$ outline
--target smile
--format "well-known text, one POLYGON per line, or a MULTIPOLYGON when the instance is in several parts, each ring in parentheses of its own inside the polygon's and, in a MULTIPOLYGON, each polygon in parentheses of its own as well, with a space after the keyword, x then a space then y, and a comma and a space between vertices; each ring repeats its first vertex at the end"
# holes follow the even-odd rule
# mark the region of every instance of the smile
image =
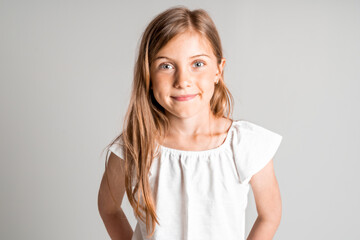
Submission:
POLYGON ((187 101, 192 99, 196 97, 198 94, 195 94, 191 95, 186 95, 180 96, 174 97, 176 96, 170 96, 177 101, 187 101))

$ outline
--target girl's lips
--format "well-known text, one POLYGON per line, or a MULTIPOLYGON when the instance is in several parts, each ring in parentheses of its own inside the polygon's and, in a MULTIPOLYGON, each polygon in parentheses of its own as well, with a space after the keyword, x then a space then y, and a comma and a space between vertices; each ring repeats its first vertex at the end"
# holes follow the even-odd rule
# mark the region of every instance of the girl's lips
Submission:
POLYGON ((178 97, 170 96, 173 98, 178 101, 187 101, 191 99, 192 99, 198 95, 199 94, 192 94, 194 95, 190 95, 176 96, 178 97))

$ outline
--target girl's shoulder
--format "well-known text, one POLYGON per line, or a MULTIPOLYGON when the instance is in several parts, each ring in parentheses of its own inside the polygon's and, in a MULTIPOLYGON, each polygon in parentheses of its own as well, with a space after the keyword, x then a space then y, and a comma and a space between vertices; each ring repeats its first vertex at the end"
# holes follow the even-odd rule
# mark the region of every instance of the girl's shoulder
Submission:
POLYGON ((280 136, 280 135, 265 127, 252 121, 247 120, 243 119, 239 119, 237 120, 233 120, 233 128, 235 129, 234 133, 236 134, 247 135, 260 135, 258 136, 267 135, 276 135, 280 136))
POLYGON ((255 152, 268 151, 272 151, 269 149, 275 149, 279 146, 281 141, 283 137, 279 133, 272 130, 268 128, 249 120, 240 119, 233 121, 232 129, 229 142, 234 151, 240 149, 243 151, 255 152))
POLYGON ((272 159, 273 159, 279 147, 283 137, 278 133, 251 121, 243 120, 236 120, 233 124, 232 138, 229 145, 231 150, 234 154, 234 160, 239 176, 240 182, 244 183, 248 183, 253 175, 259 171, 272 159))

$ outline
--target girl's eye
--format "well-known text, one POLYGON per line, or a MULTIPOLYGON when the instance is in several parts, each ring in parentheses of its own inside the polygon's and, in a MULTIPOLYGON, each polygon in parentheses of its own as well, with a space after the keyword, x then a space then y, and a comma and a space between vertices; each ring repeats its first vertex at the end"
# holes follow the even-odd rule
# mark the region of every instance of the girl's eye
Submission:
POLYGON ((163 64, 162 64, 159 66, 161 69, 170 69, 166 66, 172 66, 170 64, 165 63, 163 64), (165 65, 165 68, 164 67, 165 65))
MULTIPOLYGON (((162 69, 171 69, 172 67, 172 65, 167 63, 164 63, 160 65, 159 68, 162 69)), ((205 65, 205 63, 201 61, 197 61, 193 64, 195 64, 195 67, 201 67, 205 65)))
POLYGON ((200 61, 197 61, 193 64, 197 64, 198 65, 196 66, 200 66, 198 67, 203 66, 205 65, 204 62, 200 61), (201 65, 201 64, 202 64, 203 65, 201 65), (200 65, 199 65, 199 64, 200 64, 200 65))

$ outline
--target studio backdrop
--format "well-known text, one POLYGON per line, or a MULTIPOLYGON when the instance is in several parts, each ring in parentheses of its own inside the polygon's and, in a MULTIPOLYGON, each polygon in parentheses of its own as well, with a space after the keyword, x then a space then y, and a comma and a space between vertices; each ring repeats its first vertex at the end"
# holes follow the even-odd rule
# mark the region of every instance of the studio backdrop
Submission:
MULTIPOLYGON (((0 99, 1 121, 0 147, 1 151, 0 176, 1 195, 0 239, 110 239, 97 209, 97 195, 105 164, 104 148, 120 131, 129 99, 136 52, 143 29, 155 15, 172 6, 183 5, 192 9, 203 8, 211 15, 218 29, 227 61, 224 70, 224 80, 234 97, 234 119, 244 118, 272 130, 283 136, 282 144, 274 159, 274 166, 281 192, 283 209, 281 223, 274 239, 286 240, 323 239, 360 239, 358 228, 360 211, 359 168, 360 124, 360 6, 359 1, 344 0, 340 1, 278 1, 112 1, 20 1, 0 0, 0 99)), ((257 216, 253 195, 250 189, 246 220, 247 235, 257 216)), ((125 194, 122 206, 132 226, 136 226, 136 220, 125 194)))

